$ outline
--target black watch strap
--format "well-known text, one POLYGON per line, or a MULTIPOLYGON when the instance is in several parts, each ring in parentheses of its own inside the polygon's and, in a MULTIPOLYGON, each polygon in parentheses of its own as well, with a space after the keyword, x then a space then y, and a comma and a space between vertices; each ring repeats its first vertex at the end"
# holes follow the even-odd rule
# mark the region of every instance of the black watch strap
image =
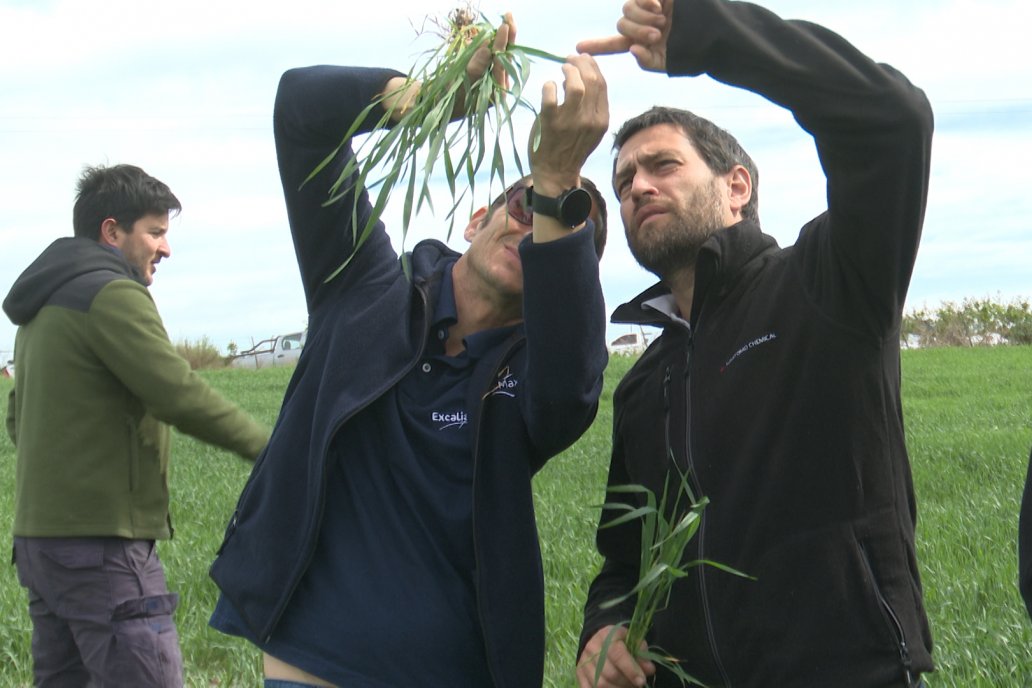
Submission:
POLYGON ((557 197, 553 198, 535 193, 531 186, 529 193, 530 205, 534 213, 552 217, 558 220, 564 225, 572 228, 578 226, 587 220, 590 214, 592 203, 591 194, 583 188, 576 188, 565 190, 557 197))

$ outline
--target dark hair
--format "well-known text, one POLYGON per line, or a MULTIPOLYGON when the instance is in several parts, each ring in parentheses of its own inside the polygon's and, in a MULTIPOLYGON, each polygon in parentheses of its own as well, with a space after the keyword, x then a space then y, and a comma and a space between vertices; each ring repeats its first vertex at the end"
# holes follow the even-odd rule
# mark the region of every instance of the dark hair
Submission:
POLYGON ((686 110, 660 106, 655 106, 624 123, 615 135, 613 150, 617 152, 635 134, 645 129, 662 124, 671 124, 681 129, 701 158, 715 174, 727 174, 736 165, 742 165, 749 172, 752 182, 752 194, 750 200, 742 210, 743 218, 759 223, 758 210, 758 170, 754 162, 733 136, 710 121, 686 110))
POLYGON ((105 219, 113 217, 126 232, 131 232, 136 221, 145 215, 168 213, 177 214, 181 209, 181 203, 164 183, 149 175, 137 166, 122 164, 109 167, 99 166, 85 167, 78 181, 76 199, 73 210, 74 236, 99 240, 101 225, 105 219))
MULTIPOLYGON (((606 245, 608 232, 608 221, 606 201, 596 185, 589 178, 581 176, 581 187, 587 190, 592 197, 595 205, 598 210, 598 223, 593 220, 594 228, 593 242, 597 258, 601 259, 606 245)), ((497 210, 505 206, 505 193, 503 192, 489 207, 481 224, 486 224, 497 210)), ((527 181, 530 177, 526 177, 521 181, 527 181)))

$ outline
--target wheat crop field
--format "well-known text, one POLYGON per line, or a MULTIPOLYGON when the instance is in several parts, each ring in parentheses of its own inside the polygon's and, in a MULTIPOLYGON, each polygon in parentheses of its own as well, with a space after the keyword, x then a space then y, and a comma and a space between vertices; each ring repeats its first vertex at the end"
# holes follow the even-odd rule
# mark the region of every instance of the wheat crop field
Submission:
MULTIPOLYGON (((1032 686, 1032 626, 1017 590, 1016 542, 1019 507, 1032 439, 1032 346, 1002 346, 991 348, 947 348, 904 351, 902 360, 904 413, 918 505, 918 552, 938 671, 926 677, 928 688, 993 686, 1008 687, 1032 686)), ((212 631, 206 623, 218 594, 207 573, 250 465, 220 450, 178 434, 174 438, 171 477, 175 538, 158 546, 171 588, 181 596, 177 617, 188 687, 256 687, 261 685, 260 656, 248 643, 212 631)), ((536 504, 546 583, 547 643, 545 687, 573 688, 574 657, 587 587, 600 562, 592 543, 608 467, 613 390, 634 359, 616 356, 610 362, 597 420, 577 444, 550 462, 535 480, 536 504)), ((30 625, 24 590, 19 586, 13 565, 0 568, 0 687, 31 686, 30 625)), ((211 384, 269 425, 275 418, 291 369, 229 370, 202 371, 211 384)), ((0 551, 10 552, 16 453, 6 433, 0 433, 0 551)), ((4 406, 13 381, 0 378, 4 406)))

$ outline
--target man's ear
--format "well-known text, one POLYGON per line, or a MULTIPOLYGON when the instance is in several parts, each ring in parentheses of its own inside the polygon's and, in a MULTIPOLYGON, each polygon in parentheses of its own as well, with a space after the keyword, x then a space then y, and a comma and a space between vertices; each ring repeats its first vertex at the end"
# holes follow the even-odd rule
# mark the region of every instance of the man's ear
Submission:
POLYGON ((101 225, 99 235, 99 243, 117 248, 121 245, 122 235, 118 232, 122 229, 114 218, 106 218, 101 225))
POLYGON ((486 206, 482 206, 473 214, 468 224, 463 233, 464 238, 470 243, 480 227, 487 215, 488 209, 486 206))
POLYGON ((743 208, 748 204, 751 199, 752 193, 752 183, 751 176, 747 169, 741 165, 735 165, 727 177, 728 181, 728 185, 730 208, 736 220, 741 219, 743 208))

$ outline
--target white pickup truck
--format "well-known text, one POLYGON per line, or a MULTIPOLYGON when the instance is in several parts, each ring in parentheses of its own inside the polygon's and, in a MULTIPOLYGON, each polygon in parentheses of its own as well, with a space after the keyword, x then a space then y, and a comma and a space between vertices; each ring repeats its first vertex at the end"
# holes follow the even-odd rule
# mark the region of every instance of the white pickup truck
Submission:
POLYGON ((651 342, 652 338, 651 333, 646 333, 643 328, 640 332, 633 332, 622 335, 611 341, 608 346, 609 353, 612 355, 623 355, 630 356, 641 355, 651 342))
POLYGON ((250 349, 241 352, 232 357, 231 365, 235 367, 255 369, 276 366, 295 364, 300 356, 307 334, 307 329, 303 331, 281 335, 260 341, 250 349))

